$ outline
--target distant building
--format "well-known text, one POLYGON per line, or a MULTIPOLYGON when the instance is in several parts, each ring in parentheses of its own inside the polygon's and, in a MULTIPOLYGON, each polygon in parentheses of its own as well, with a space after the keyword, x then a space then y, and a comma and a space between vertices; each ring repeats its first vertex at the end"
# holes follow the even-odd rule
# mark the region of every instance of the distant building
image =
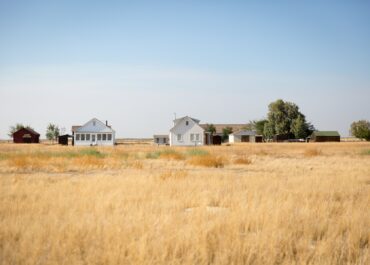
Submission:
POLYGON ((17 131, 13 133, 13 142, 16 143, 39 143, 39 140, 40 134, 33 130, 34 129, 26 128, 22 128, 17 131))
POLYGON ((340 134, 336 131, 314 131, 309 138, 309 141, 312 142, 340 142, 340 134))
POLYGON ((69 138, 73 138, 73 136, 72 135, 64 134, 66 135, 62 135, 58 136, 58 144, 63 145, 68 145, 69 139, 69 138))
POLYGON ((187 116, 174 120, 174 126, 170 130, 169 138, 169 142, 171 146, 196 146, 204 144, 204 130, 199 124, 199 120, 187 116))
POLYGON ((161 145, 169 145, 169 135, 164 135, 165 134, 161 135, 154 135, 153 138, 154 144, 161 145))
POLYGON ((77 146, 93 146, 97 145, 102 146, 113 146, 115 143, 115 131, 109 126, 107 120, 105 124, 96 118, 95 117, 82 126, 72 126, 73 144, 77 146))
POLYGON ((211 133, 206 131, 211 124, 200 124, 200 125, 205 131, 205 145, 221 145, 223 136, 224 136, 223 131, 224 128, 231 128, 233 132, 239 131, 243 130, 246 126, 246 124, 212 124, 215 129, 215 132, 211 133))
POLYGON ((240 130, 229 135, 229 143, 251 142, 262 142, 262 136, 258 135, 257 135, 255 131, 247 130, 240 130))

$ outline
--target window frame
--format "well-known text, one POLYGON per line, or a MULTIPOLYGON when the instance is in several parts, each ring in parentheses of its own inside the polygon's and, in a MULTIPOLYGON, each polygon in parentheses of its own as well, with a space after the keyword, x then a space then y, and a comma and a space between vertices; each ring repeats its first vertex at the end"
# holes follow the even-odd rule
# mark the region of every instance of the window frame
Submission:
POLYGON ((106 141, 107 140, 107 136, 104 132, 104 134, 102 134, 102 141, 106 141))
POLYGON ((76 141, 80 141, 80 134, 78 132, 76 135, 76 141))
POLYGON ((85 134, 81 134, 81 141, 85 141, 85 134))

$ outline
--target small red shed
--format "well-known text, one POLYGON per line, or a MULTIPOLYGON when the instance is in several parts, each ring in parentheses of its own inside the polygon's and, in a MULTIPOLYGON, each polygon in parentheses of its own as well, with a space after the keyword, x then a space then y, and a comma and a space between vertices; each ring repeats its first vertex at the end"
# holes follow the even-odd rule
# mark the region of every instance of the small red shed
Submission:
POLYGON ((16 143, 39 143, 39 140, 40 134, 36 132, 32 129, 28 128, 22 128, 17 131, 13 133, 13 142, 16 143))

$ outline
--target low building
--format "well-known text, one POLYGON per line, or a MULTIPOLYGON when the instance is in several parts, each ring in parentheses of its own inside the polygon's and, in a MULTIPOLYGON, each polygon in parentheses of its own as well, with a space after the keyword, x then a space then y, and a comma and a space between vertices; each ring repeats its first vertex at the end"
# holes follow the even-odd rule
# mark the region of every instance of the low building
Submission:
POLYGON ((161 135, 155 135, 153 136, 153 140, 154 144, 161 145, 169 145, 169 135, 165 135, 163 134, 161 135))
POLYGON ((72 135, 64 134, 66 135, 62 135, 58 136, 58 144, 63 145, 68 145, 69 139, 69 138, 73 138, 73 136, 72 135))
POLYGON ((340 142, 340 134, 336 131, 314 131, 309 138, 309 142, 340 142))
POLYGON ((229 135, 229 143, 233 143, 250 142, 262 142, 262 136, 258 135, 257 135, 255 131, 247 130, 240 130, 229 135))
POLYGON ((40 134, 30 128, 22 128, 17 131, 13 133, 13 142, 16 143, 39 143, 39 140, 40 134))
MULTIPOLYGON (((224 139, 224 135, 223 131, 225 128, 229 128, 234 132, 243 130, 246 126, 246 124, 201 124, 200 125, 205 131, 205 145, 221 145, 224 139), (209 129, 207 128, 211 125, 213 126, 215 131, 211 133, 206 131, 209 129)), ((226 137, 226 140, 228 140, 228 137, 226 137)))
POLYGON ((80 146, 113 146, 115 143, 115 132, 107 122, 107 120, 105 124, 99 120, 95 118, 93 118, 85 124, 81 126, 72 126, 73 145, 80 146))

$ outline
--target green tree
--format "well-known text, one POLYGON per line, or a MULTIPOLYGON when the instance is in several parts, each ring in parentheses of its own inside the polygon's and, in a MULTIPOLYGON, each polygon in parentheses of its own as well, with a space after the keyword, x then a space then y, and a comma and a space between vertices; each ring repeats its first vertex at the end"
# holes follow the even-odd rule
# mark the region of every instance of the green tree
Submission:
POLYGON ((222 129, 223 136, 222 137, 222 141, 225 142, 228 138, 229 134, 233 133, 233 129, 230 127, 226 127, 222 129))
POLYGON ((275 133, 273 125, 268 121, 269 122, 264 123, 264 127, 263 134, 265 139, 272 139, 275 133))
POLYGON ((270 137, 275 134, 287 134, 294 135, 295 138, 305 138, 311 134, 314 130, 314 126, 306 121, 305 115, 300 112, 299 108, 296 104, 289 102, 285 102, 280 99, 271 103, 269 106, 268 119, 268 123, 264 123, 264 135, 268 135, 270 137))
POLYGON ((207 132, 211 134, 212 136, 216 131, 216 129, 214 125, 212 124, 206 124, 205 132, 207 132))
POLYGON ((23 128, 26 128, 34 130, 33 129, 33 128, 29 126, 30 125, 25 126, 21 123, 18 123, 14 126, 10 126, 8 136, 11 137, 13 136, 13 133, 23 128))
POLYGON ((264 137, 264 132, 265 124, 269 121, 265 119, 260 119, 262 120, 255 120, 250 122, 251 126, 251 130, 255 130, 257 135, 263 135, 264 137))
POLYGON ((58 126, 54 124, 51 124, 51 123, 47 126, 46 137, 48 140, 52 140, 53 143, 55 139, 56 141, 58 137, 60 132, 58 126))
POLYGON ((364 140, 370 141, 370 122, 366 120, 360 120, 356 122, 353 122, 351 125, 351 134, 356 137, 362 139, 366 139, 364 140))

